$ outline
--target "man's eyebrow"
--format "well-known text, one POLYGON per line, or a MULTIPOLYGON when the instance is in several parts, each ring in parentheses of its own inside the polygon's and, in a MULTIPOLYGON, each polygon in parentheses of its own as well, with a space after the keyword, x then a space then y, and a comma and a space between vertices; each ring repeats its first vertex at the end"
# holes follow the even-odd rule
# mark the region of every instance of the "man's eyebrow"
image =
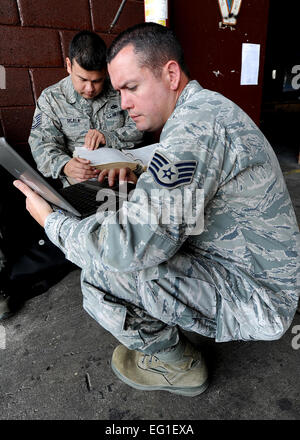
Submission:
MULTIPOLYGON (((83 77, 78 74, 76 75, 82 80, 87 81, 89 80, 83 77)), ((98 78, 98 79, 93 80, 90 82, 97 82, 102 80, 102 78, 98 78)))
POLYGON ((82 75, 77 74, 78 77, 83 80, 85 80, 87 79, 81 76, 82 75))
POLYGON ((134 80, 127 80, 118 87, 119 90, 127 87, 129 83, 130 85, 131 81, 133 84, 134 80))

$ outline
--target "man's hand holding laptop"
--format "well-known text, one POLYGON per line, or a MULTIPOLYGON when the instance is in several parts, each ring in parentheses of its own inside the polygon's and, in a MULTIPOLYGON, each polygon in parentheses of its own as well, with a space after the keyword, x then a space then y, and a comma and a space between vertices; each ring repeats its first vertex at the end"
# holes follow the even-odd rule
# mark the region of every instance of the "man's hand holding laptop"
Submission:
MULTIPOLYGON (((53 210, 48 202, 47 202, 40 196, 20 180, 15 180, 13 183, 15 187, 21 191, 26 197, 26 208, 33 218, 43 227, 44 227, 47 216, 53 212, 53 210)), ((113 186, 118 178, 120 184, 126 181, 136 183, 137 179, 136 175, 128 168, 122 168, 120 169, 106 169, 102 171, 99 175, 98 179, 101 184, 107 176, 109 185, 109 186, 113 186)))
POLYGON ((53 212, 53 210, 48 202, 47 202, 40 196, 20 180, 15 180, 13 183, 15 187, 19 189, 26 197, 26 208, 33 218, 44 228, 46 218, 49 214, 53 212))

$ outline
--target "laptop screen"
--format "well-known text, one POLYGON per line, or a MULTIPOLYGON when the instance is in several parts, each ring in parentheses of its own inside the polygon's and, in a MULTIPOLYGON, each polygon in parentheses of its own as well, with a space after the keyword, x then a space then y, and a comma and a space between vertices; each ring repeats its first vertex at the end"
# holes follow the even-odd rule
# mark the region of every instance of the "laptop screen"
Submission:
POLYGON ((39 194, 46 200, 55 205, 76 215, 80 215, 78 211, 67 202, 62 195, 61 195, 41 176, 9 145, 3 137, 0 140, 0 164, 15 177, 21 180, 25 183, 32 189, 39 194))

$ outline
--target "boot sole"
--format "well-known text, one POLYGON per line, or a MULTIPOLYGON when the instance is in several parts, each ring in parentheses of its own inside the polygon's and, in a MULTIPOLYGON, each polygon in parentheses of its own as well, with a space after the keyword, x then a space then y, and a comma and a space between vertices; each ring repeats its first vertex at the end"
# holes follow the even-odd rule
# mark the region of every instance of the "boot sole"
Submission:
POLYGON ((208 378, 200 387, 189 387, 183 388, 167 386, 145 386, 137 384, 124 376, 115 368, 113 364, 111 364, 112 369, 114 373, 120 380, 128 385, 133 388, 143 391, 166 391, 171 393, 190 397, 194 397, 201 394, 208 388, 209 384, 208 378))

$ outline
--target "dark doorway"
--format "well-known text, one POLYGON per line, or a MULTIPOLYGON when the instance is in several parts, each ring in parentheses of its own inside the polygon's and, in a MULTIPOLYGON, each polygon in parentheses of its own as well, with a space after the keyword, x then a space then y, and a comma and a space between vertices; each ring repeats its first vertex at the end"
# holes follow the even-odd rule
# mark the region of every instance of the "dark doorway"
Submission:
POLYGON ((299 2, 279 2, 271 1, 270 4, 266 53, 264 76, 261 121, 261 128, 278 155, 289 155, 291 159, 297 166, 300 147, 300 131, 299 127, 300 117, 300 59, 299 26, 300 6, 299 2))

